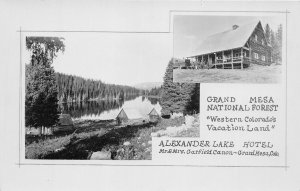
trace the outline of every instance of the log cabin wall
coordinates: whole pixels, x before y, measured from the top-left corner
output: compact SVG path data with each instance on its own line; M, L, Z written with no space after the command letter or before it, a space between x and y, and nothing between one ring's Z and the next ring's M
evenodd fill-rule
M271 63L271 49L267 44L266 40L264 36L264 32L262 27L260 23L259 23L252 34L248 41L249 44L251 49L251 59L252 63L256 64L265 65L270 65ZM265 61L262 60L262 56L265 56ZM255 53L258 54L258 59L256 56L255 58Z

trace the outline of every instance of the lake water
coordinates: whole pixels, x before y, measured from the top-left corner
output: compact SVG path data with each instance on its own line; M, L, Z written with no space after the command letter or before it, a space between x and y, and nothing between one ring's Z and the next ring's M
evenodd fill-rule
M94 101L75 103L65 103L60 105L60 108L63 114L70 114L73 119L100 119L102 120L115 119L122 108L125 112L129 118L133 118L146 117L149 112L154 108L160 114L161 109L160 100L155 98L149 98L142 96L138 96L127 100L112 100L98 101Z

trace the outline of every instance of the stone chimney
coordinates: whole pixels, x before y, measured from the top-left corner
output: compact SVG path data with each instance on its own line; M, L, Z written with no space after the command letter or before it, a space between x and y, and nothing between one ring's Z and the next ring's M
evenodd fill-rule
M232 28L234 30L238 28L240 26L236 25L233 25Z

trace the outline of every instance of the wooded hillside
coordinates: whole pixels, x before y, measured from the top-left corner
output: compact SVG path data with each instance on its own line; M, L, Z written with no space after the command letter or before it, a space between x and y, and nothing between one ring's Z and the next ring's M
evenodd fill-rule
M69 75L61 73L56 73L56 81L58 92L58 98L60 102L73 102L78 101L76 102L91 100L115 99L125 99L134 95L143 94L143 91L129 86L109 84L103 83L102 81L98 80L87 79L73 75Z

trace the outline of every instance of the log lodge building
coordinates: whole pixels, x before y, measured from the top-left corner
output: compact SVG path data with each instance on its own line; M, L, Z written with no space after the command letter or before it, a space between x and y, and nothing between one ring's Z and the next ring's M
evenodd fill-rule
M191 60L191 67L196 69L205 68L233 69L241 69L249 67L252 64L267 65L271 65L271 46L267 43L264 31L261 22L251 23L243 26L233 25L232 29L219 33L210 36L204 40L196 50L193 56L187 57L189 63Z

